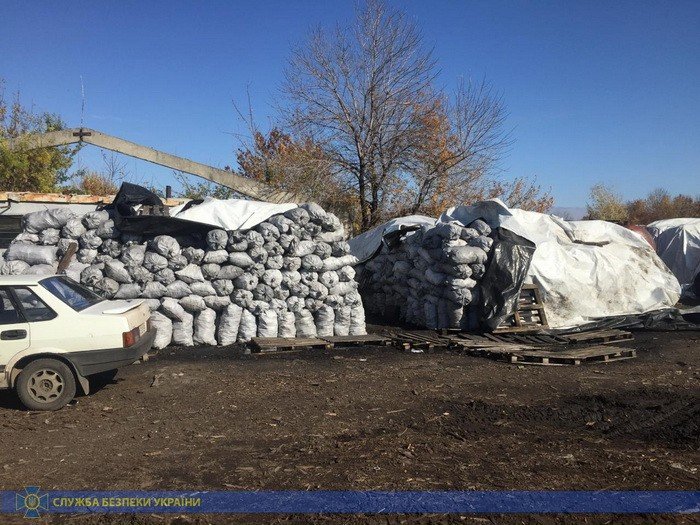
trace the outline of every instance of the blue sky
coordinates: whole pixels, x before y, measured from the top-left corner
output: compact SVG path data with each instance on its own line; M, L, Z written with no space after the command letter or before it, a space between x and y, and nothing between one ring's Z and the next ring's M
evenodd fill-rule
M459 77L489 80L504 96L515 143L503 164L506 177L536 176L539 183L552 189L558 206L584 206L590 186L601 181L612 185L627 198L639 197L660 186L674 193L700 194L700 1L649 2L641 1L480 2L431 0L395 2L419 23L441 66L440 84L451 88ZM302 42L311 27L350 20L355 6L353 1L159 2L32 2L4 0L0 20L0 76L6 80L6 92L20 91L24 103L60 114L71 127L81 124L81 75L87 92L84 125L216 166L235 163L236 134L246 131L233 110L233 101L246 105L246 88L250 91L254 112L260 120L273 119L281 75L291 45ZM170 181L170 171L139 161L128 161L135 178L163 185ZM100 151L85 147L78 162L100 169Z

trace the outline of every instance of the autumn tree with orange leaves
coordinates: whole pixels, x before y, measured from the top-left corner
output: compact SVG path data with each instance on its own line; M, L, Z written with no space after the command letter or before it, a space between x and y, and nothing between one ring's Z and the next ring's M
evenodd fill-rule
M274 126L266 135L257 129L253 129L251 143L237 149L238 174L265 183L297 195L306 200L311 200L336 213L348 224L355 224L357 209L354 205L354 194L343 184L342 180L333 170L333 166L321 147L310 138L296 139Z

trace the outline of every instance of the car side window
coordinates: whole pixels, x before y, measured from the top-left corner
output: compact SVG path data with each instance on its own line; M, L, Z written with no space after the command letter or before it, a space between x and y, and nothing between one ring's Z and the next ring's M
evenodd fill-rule
M28 288L15 287L13 291L21 307L27 321L32 322L46 321L54 318L58 315L53 310L32 291Z
M23 323L24 321L19 312L15 307L11 299L8 291L4 289L0 289L0 325Z

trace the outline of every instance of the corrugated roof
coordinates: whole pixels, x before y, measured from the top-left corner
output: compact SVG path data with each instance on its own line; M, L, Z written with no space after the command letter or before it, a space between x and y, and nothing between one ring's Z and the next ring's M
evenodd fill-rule
M15 192L0 192L0 202L5 202L9 201L14 202L47 203L84 204L108 204L112 202L114 195L103 196L89 195L81 195L53 193ZM187 202L191 199L177 198L171 198L162 200L166 206L176 206Z

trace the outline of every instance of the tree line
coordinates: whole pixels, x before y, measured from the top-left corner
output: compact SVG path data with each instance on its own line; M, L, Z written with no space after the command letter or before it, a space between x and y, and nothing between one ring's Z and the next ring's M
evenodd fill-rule
M598 219L621 223L639 224L646 225L658 220L685 217L700 217L700 196L693 196L680 194L673 196L666 190L661 188L653 190L644 198L625 201L618 193L602 184L592 186L587 212L586 219Z
M546 213L554 203L550 191L541 188L532 177L506 178L502 164L512 142L504 99L488 82L459 80L446 89L438 80L439 62L425 42L419 27L402 12L377 0L369 0L358 8L354 19L331 30L315 29L302 44L292 49L280 88L277 118L264 130L251 111L235 110L248 126L248 138L238 143L234 166L228 170L313 200L342 217L355 234L391 218L411 214L437 216L449 207L499 196L510 206ZM68 175L79 146L10 153L4 140L29 132L52 131L64 127L59 117L48 113L34 115L16 99L8 104L0 91L0 189L16 191L61 191L104 194L115 193L119 182L129 174L115 156L104 156L104 168L98 171L80 170ZM647 217L697 211L698 198L659 196L626 204L603 187L593 187L589 217L620 221L631 219L646 223ZM181 173L174 173L182 197L199 198L210 195L220 198L238 197L230 188L200 181Z

